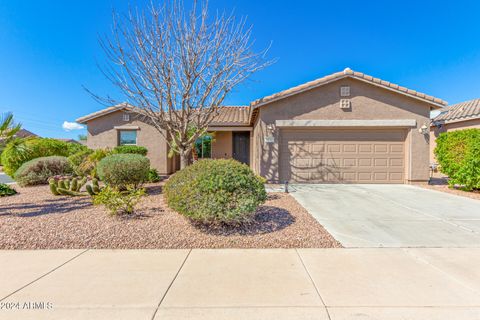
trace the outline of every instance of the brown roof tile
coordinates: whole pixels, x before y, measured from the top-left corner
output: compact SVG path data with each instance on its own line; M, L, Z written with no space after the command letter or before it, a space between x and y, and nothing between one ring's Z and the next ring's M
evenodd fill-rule
M455 122L480 118L480 99L476 99L464 102L463 102L446 107L440 114L433 119L433 122L440 122L438 121L447 122Z
M222 106L218 108L218 114L214 118L211 125L215 125L219 126L221 125L242 126L249 125L250 119L250 106ZM124 109L134 110L133 106L124 103L113 106L109 107L87 115L77 119L76 122L81 123L85 123L91 120L108 114L117 111Z
M223 106L218 109L218 115L215 117L210 125L212 126L217 125L249 125L250 119L250 107L246 106Z

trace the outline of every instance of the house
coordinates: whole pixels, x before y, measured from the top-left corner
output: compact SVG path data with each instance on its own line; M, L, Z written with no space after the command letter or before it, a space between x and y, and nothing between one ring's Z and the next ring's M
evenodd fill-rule
M28 130L21 128L15 135L15 137L20 138L27 138L29 137L34 138L39 136L33 133Z
M430 129L430 156L431 162L435 162L434 151L436 144L435 142L440 133L445 132L459 130L463 129L478 128L480 129L480 99L476 99L464 102L463 102L449 106L432 119Z
M343 71L279 92L255 101L246 106L222 107L215 119L209 126L209 131L215 132L211 153L211 158L233 158L250 165L253 170L271 182L350 183L408 183L429 181L429 115L431 110L445 107L445 101L347 68ZM151 126L133 116L127 104L123 104L104 109L78 119L77 122L87 125L87 145L92 148L113 147L119 144L137 144L147 147L152 164L163 174L170 174L178 170L178 159L167 157L168 147L164 137Z
M53 138L56 140L64 142L77 144L81 144L80 142L74 139L68 138Z

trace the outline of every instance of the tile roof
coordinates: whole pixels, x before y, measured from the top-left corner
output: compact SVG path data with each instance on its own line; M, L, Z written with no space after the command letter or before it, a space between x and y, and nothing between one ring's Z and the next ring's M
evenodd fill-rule
M338 72L303 84L257 100L251 103L251 106L255 108L261 105L280 99L323 85L327 84L340 79L349 77L357 79L388 89L425 101L440 108L448 104L447 102L441 99L413 90L400 86L399 85L370 76L363 73L354 71L347 67L344 71Z
M220 125L239 126L244 126L249 125L250 117L250 106L222 106L218 108L218 114L214 118L210 126ZM86 123L91 120L105 115L114 112L124 109L133 109L133 106L124 103L109 107L76 119L76 122L81 123Z
M250 106L223 106L218 109L218 113L213 120L210 126L221 125L228 125L237 126L239 125L248 126L250 122Z
M480 99L476 99L464 102L463 102L449 106L443 111L433 119L433 122L439 122L437 121L448 122L457 122L467 120L477 119L480 118Z
M120 110L130 107L127 103L122 103L112 106L106 108L92 113L76 119L76 122L84 124L89 121L107 114Z
M15 137L21 138L32 137L37 137L39 136L35 134L28 130L24 129L20 129L15 135Z

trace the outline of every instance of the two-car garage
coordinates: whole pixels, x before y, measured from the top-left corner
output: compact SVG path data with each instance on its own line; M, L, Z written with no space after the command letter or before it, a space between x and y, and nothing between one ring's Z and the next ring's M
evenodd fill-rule
M281 181L305 183L405 183L405 165L406 161L405 142L407 133L406 129L348 129L338 128L336 129L281 129L279 150L280 154L280 160L279 173Z
M279 92L255 101L251 105L251 122L253 126L253 169L271 183L341 183L364 184L407 184L426 183L429 179L429 127L431 110L441 108L447 104L445 101L347 68L343 71Z

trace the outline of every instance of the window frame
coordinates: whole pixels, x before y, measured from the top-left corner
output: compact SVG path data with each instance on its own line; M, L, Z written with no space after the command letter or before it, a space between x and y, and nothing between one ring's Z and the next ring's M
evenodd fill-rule
M134 146L138 145L138 130L134 129L122 129L118 130L118 139L117 144L118 146L129 145L131 146L136 145ZM122 136L121 138L122 132L131 132L135 133L135 144L127 143L122 144Z

